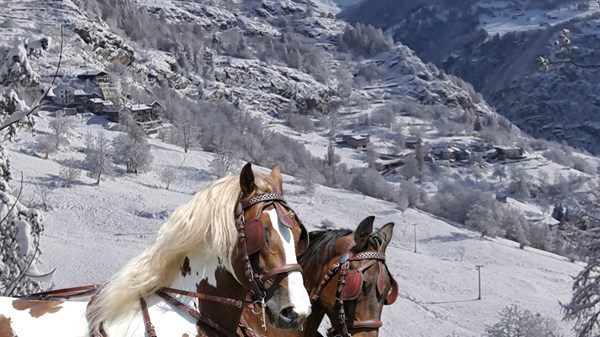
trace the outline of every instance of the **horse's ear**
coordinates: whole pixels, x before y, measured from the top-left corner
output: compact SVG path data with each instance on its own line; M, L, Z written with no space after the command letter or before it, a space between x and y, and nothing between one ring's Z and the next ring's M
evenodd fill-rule
M272 191L272 192L282 194L282 179L281 170L280 166L275 166L272 170L269 176L274 185L273 188L277 189Z
M375 217L373 216L368 216L360 223L355 231L354 236L354 240L357 246L355 246L358 250L362 250L365 246L367 244L368 240L372 233L373 229L373 225Z
M377 235L381 236L385 241L383 244L383 249L387 248L387 246L391 240L392 239L394 224L395 223L391 222L385 225L377 231Z
M255 179L251 163L246 163L242 169L240 176L240 187L242 191L242 198L249 196L255 191L256 187L255 183Z

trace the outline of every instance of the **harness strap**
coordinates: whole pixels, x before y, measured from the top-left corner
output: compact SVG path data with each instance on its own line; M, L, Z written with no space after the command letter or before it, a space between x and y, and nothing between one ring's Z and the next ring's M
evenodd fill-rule
M349 269L349 259L342 264L342 266L340 269L340 275L338 281L338 285L336 293L336 305L338 308L338 325L340 325L342 330L342 336L351 336L348 329L346 322L344 303L343 299L341 297L341 293L346 281L347 270Z
M85 286L73 287L35 293L19 297L26 298L38 298L44 300L54 298L58 298L69 299L72 297L79 297L88 296L96 293L101 286L102 285L87 285Z
M261 278L261 282L264 282L272 278L274 275L286 273L293 271L297 271L302 272L302 267L298 264L287 264L280 266L270 269L269 271L265 272Z
M146 333L148 337L157 337L153 324L151 322L148 310L146 300L142 297L140 297L140 301L144 323Z
M164 293L173 293L190 297L194 297L199 299L206 300L214 302L222 303L236 307L236 308L253 307L253 303L249 301L245 301L222 297L204 294L202 293L186 291L178 289L166 287L158 289L157 294Z
M282 194L276 193L266 193L252 198L248 200L244 200L240 201L243 210L245 210L250 207L258 203L266 201L277 201L286 204L286 202Z
M366 260L366 259L371 260L380 260L385 261L386 258L385 253L381 252L377 252L369 251L367 252L361 252L357 254L352 256L350 259L351 261Z
M324 277L321 283L317 289L315 293L311 298L312 301L316 301L318 300L323 289L331 280L333 277L337 272L341 264L339 263L338 263L333 266L332 267Z
M360 320L362 321L354 320L351 326L354 329L362 329L367 328L376 329L382 327L382 321L378 320Z
M218 331L223 334L229 337L239 337L237 334L223 328L216 322L208 317L204 315L197 310L186 305L175 298L164 292L158 291L156 294L168 302L186 313L199 322L197 323L202 323L211 328Z

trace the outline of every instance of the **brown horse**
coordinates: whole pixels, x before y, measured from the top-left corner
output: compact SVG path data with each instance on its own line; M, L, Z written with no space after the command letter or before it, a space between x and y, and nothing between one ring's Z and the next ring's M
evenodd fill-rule
M244 310L239 335L253 337L267 336L283 336L290 337L317 336L319 326L326 313L333 325L328 332L328 336L369 336L376 337L382 324L380 319L383 306L395 302L398 291L397 285L385 263L385 251L392 237L394 223L389 223L373 233L374 216L369 216L361 222L355 232L348 230L330 230L310 232L310 247L298 258L304 272L305 285L311 296L312 304L312 314L308 317L302 331L285 331L274 329L267 321L264 328L259 316L248 310Z
M255 174L248 163L238 176L222 178L196 194L189 202L179 207L161 228L152 244L130 262L94 296L89 306L85 302L56 300L60 298L73 296L81 287L37 294L25 299L0 297L0 337L58 336L131 337L234 336L244 307L250 306L257 312L268 315L274 326L283 329L299 329L310 312L310 301L296 256L307 245L308 233L283 199L281 171L277 166L269 175Z

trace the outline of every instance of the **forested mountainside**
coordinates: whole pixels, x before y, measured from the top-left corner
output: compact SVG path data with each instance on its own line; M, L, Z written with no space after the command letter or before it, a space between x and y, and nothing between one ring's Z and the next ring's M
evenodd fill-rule
M9 70L16 43L26 46L35 80L28 89L12 86L12 110L23 110L39 88L51 87L54 96L45 105L51 111L90 111L116 122L132 119L164 141L181 145L186 152L193 147L218 154L222 170L229 171L238 160L252 161L265 166L281 165L284 170L308 182L353 190L398 203L400 208L418 207L447 218L522 242L569 254L579 254L576 247L566 241L557 229L543 225L528 226L526 215L517 213L517 219L489 214L469 213L470 209L446 205L463 192L475 198L474 202L500 213L510 213L510 209L493 203L495 194L504 194L549 209L559 204L573 208L571 214L580 214L583 207L595 201L584 194L571 192L588 190L593 183L597 165L595 158L577 154L567 146L531 138L497 113L470 84L430 63L425 63L408 46L394 42L379 29L359 23L352 26L334 17L340 9L329 1L212 1L207 3L151 0L28 1L3 2L8 10L0 29ZM59 80L51 86L52 73L60 55L58 42L62 40L64 45ZM161 120L137 119L143 109L152 109ZM550 245L536 237L538 229L562 243ZM41 144L34 150L46 157L59 149ZM80 96L67 104L69 90L78 91ZM492 230L481 218L492 217ZM139 172L136 166L127 166L127 173ZM517 229L506 228L517 221Z
M461 2L441 1L421 1L392 5L389 0L366 1L343 12L340 16L352 22L364 22L381 28L393 36L395 40L405 44L415 50L420 57L469 82L501 113L522 129L533 136L567 143L597 154L600 150L598 139L598 103L595 94L598 89L599 40L597 34L600 12L597 1L465 1ZM551 56L557 60L573 59L584 68L566 64L557 65L548 71L539 71L538 56ZM564 51L557 53L554 45L563 29L568 29L572 47L568 56Z

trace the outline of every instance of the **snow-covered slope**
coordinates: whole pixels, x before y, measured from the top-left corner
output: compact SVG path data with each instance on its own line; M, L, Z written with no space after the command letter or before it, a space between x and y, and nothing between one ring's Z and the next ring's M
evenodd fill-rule
M310 229L321 229L323 223L332 223L335 228L354 228L366 216L375 214L377 227L391 221L396 222L394 238L388 251L388 264L400 286L400 299L395 305L385 308L380 336L445 336L454 332L461 336L479 336L487 326L496 322L496 313L508 304L514 303L560 321L560 302L569 299L571 277L581 268L581 264L570 262L565 258L533 249L519 249L516 243L504 240L480 239L479 235L417 210L399 211L396 205L354 193L318 186L313 193L307 193L302 183L287 175L284 180L284 187L288 200ZM215 179L208 166L213 154L192 150L187 154L180 148L151 139L151 146L154 157L153 171L139 175L126 175L94 185L95 180L84 175L70 188L53 188L49 195L49 209L46 213L46 230L42 240L44 268L59 267L54 278L55 288L103 282L148 244L161 224L174 209L188 200L192 194ZM88 114L79 123L69 149L46 160L30 153L33 137L23 132L11 149L11 158L15 171L23 171L25 179L25 201L38 202L33 184L57 185L60 160L70 158L81 159L84 132L105 129L112 125ZM179 179L168 190L163 189L154 170L168 166L175 167ZM477 301L477 275L474 265L482 265L482 299ZM41 133L50 117L43 113L38 125ZM413 253L413 224L417 233L417 254ZM108 130L106 135L112 139L119 132ZM564 332L569 327L561 322Z

